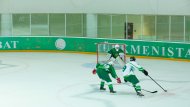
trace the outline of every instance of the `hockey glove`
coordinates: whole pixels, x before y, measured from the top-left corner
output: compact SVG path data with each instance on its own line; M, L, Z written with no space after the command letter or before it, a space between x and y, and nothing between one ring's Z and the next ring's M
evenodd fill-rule
M124 56L124 53L119 53L119 56L122 57Z
M124 82L128 82L125 78L124 81Z
M119 78L115 79L117 80L117 83L121 83L121 79Z
M147 76L148 76L148 72L145 70L143 70L143 73Z
M96 73L96 70L95 68L92 72L95 76Z

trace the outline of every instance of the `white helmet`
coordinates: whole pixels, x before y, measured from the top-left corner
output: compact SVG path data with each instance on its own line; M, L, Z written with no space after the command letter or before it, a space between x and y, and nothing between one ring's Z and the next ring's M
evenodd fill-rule
M116 51L117 50L119 50L119 46L120 47L117 43L115 46Z

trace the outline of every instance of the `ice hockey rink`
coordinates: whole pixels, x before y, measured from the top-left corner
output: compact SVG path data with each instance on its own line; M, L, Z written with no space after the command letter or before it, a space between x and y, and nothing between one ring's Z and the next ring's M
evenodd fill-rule
M135 92L133 88L124 83L118 85L113 78L114 89L118 92L115 94L110 94L107 85L106 87L107 91L99 91L99 80L97 75L92 75L91 71L94 67L96 62L96 54L63 53L34 52L33 52L4 52L0 54L0 62L1 60L0 68L0 107L169 107L190 107L190 62L179 61L163 60L153 59L137 58L138 63L144 67L148 71L150 76L156 80L162 87L169 92L165 92L148 77L141 73L137 71L135 72L140 81L141 87L144 89L152 91L159 91L156 93L150 93L143 91L144 97L138 97ZM117 68L117 73L121 78L123 83L123 80L121 74L121 70Z

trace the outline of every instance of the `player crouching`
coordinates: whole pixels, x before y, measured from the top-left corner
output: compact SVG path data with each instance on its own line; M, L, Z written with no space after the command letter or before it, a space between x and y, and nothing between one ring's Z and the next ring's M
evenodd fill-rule
M124 52L117 43L114 47L113 49L112 47L112 49L108 51L107 56L108 60L115 61L117 61L122 68L125 64L124 61L125 60L121 58L124 58Z
M96 64L96 68L94 69L92 73L95 74L97 73L98 77L101 79L100 86L100 90L106 90L106 88L104 88L105 82L109 83L108 84L108 88L109 86L110 93L116 93L116 91L114 91L111 78L110 78L109 74L111 74L111 76L117 80L117 83L121 83L121 81L119 77L117 75L113 66L113 62L111 60L110 62L103 64L98 63Z

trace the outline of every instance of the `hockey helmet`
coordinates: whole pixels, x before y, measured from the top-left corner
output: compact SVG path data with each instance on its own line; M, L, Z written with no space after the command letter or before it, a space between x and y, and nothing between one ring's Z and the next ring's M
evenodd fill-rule
M117 44L114 46L116 47L114 48L118 50L120 46Z
M130 61L136 61L136 59L133 55L131 58L130 56Z

